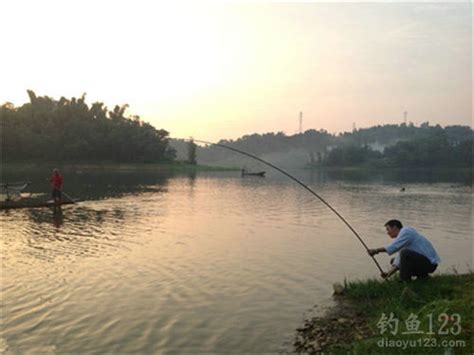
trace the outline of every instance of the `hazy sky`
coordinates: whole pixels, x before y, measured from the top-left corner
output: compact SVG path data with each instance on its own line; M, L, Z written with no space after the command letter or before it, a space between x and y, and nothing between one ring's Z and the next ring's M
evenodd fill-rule
M115 104L130 103L128 114L137 114L157 127L169 130L172 136L207 139L232 138L255 132L283 131L290 135L298 131L298 113L304 112L303 129L324 128L331 132L351 130L353 121L358 127L403 122L403 112L408 110L408 120L417 124L428 120L432 123L472 125L472 7L471 3L373 3L238 3L127 1L15 1L1 2L0 38L2 45L0 60L0 102L9 101L19 105L27 101L26 89L56 98L78 96L86 91L89 103L103 100L110 108Z

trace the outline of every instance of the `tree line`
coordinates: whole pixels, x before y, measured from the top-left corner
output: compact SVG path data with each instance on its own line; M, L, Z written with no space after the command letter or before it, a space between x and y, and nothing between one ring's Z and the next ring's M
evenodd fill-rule
M451 126L444 129L439 126L432 127L428 130L429 126L425 126L420 138L414 139L400 139L393 144L385 147L382 151L378 151L371 148L367 143L357 144L353 142L339 146L329 151L320 165L331 166L359 166L361 165L379 167L396 167L405 168L436 167L472 167L474 159L474 142L472 130L468 127L460 130L460 126ZM469 128L469 134L465 134Z
M74 98L68 99L61 97L58 101L46 96L38 96L29 89L28 94L30 101L17 108L12 103L4 103L0 108L1 142L2 160L6 162L13 161L61 161L68 162L95 161L155 163L174 161L176 153L169 145L169 133L163 129L157 129L148 123L142 121L139 116L124 117L125 111L129 105L117 105L110 111L102 102L96 102L90 105L86 103L85 94L78 99Z
M1 161L38 161L93 162L157 163L175 161L176 157L194 164L200 161L208 163L224 160L235 153L213 146L203 147L184 141L170 140L167 130L157 129L148 123L142 121L139 116L124 116L128 105L116 105L111 111L101 102L86 104L85 95L77 98L55 100L47 96L39 96L28 90L29 102L17 107L10 103L0 105L1 151ZM409 123L381 125L338 134L332 134L323 129L311 129L299 134L288 136L282 132L246 135L235 140L219 140L220 143L258 155L285 153L292 151L304 152L307 160L300 165L321 166L348 166L367 165L395 167L472 166L474 133L470 127L458 125L443 127L425 122L419 126Z
M474 131L468 126L455 125L443 127L425 122L419 126L409 123L380 125L332 135L323 129L318 130L312 129L308 130L303 133L287 136L283 132L247 135L235 140L220 140L219 143L227 145L261 156L272 153L278 153L285 154L291 151L304 151L306 155L306 161L300 163L311 167L322 166L359 166L363 165L381 167L433 167L437 166L456 167L472 166L473 158ZM198 148L198 160L210 163L214 161L224 161L235 153L210 146ZM177 143L177 150L182 151Z

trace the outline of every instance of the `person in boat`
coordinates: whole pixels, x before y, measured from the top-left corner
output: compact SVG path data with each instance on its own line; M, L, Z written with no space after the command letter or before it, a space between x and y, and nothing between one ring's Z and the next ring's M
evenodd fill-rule
M50 181L52 188L52 197L55 203L59 203L61 198L62 193L62 189L64 181L63 177L60 174L58 169L54 169L52 177L51 176Z
M429 274L434 272L441 260L433 246L429 240L411 227L403 227L402 223L398 220L393 219L388 221L385 225L386 231L390 238L394 239L392 243L384 247L368 250L368 254L372 256L384 252L390 255L398 252L397 256L392 259L392 268L387 272L382 273L382 278L387 278L400 270L400 279L404 281L410 281L413 275L420 279L427 278Z

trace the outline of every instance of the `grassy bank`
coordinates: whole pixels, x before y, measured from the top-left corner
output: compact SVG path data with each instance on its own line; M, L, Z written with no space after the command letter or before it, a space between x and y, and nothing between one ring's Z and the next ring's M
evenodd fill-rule
M338 305L324 316L307 321L304 327L299 329L295 347L296 352L310 352L319 351L339 353L353 352L358 354L375 353L389 354L398 353L457 353L462 354L473 353L474 273L459 275L438 275L424 281L414 281L410 283L402 283L396 278L390 281L372 280L357 282L346 282L343 296L339 296Z
M188 173L199 172L222 171L234 171L241 170L238 168L220 167L216 166L196 165L177 161L179 162L163 163L152 163L148 164L140 163L129 163L99 162L88 163L52 162L34 162L6 163L2 164L2 170L6 172L16 172L42 169L40 170L58 168L63 171L81 171L96 170L119 171L139 171L143 170L150 171L156 171L166 173Z

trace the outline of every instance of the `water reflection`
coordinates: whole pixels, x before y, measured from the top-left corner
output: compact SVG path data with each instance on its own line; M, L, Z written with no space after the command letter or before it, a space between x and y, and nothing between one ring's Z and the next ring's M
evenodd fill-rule
M472 171L468 170L456 170L444 169L434 170L422 169L418 170L410 169L411 170L389 169L331 169L324 171L312 171L310 175L317 175L319 182L323 179L329 179L334 182L338 180L371 183L391 183L396 182L402 185L405 183L437 183L442 182L457 183L465 185L472 185L473 179Z
M191 188L192 187L195 185L197 174L196 172L191 172L187 174L190 184Z
M59 229L63 223L63 213L62 208L61 206L57 206L53 208L53 223L55 227Z

